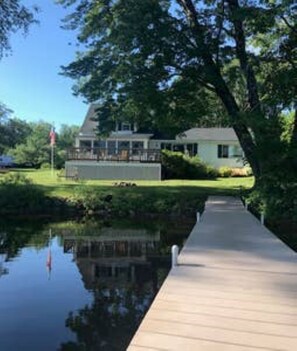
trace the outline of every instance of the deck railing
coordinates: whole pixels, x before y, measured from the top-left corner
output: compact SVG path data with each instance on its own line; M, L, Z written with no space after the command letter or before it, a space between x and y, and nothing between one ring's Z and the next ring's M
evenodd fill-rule
M158 149L118 149L96 148L72 148L67 150L67 160L79 160L98 161L96 162L103 161L126 162L138 162L157 163L161 163L161 151Z

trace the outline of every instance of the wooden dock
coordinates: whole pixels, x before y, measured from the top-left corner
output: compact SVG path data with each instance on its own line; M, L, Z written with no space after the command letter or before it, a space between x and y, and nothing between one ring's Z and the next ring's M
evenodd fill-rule
M201 221L195 225L179 257L179 266L172 269L130 344L128 351L161 350L177 350L181 351L196 350L217 351L284 350L297 351L297 255L270 232L252 215L246 211L240 201L231 197L210 197L206 204L206 208Z

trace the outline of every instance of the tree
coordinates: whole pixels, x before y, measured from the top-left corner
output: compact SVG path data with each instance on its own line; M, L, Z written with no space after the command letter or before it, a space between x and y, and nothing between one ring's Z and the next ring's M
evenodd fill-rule
M0 24L1 22L0 30L0 59L2 58L4 53L11 50L9 39L11 33L21 30L26 34L31 23L35 23L33 12L37 12L37 8L35 7L31 10L23 5L21 3L19 0L1 0L0 5Z
M79 126L73 125L67 126L69 125L62 124L59 132L57 135L56 149L55 156L55 167L59 169L64 167L65 166L65 162L67 158L67 149L72 147L74 146L75 138L78 134L79 128Z
M8 128L7 132L6 132L10 147L8 153L15 158L14 159L17 164L27 164L35 167L39 167L43 164L49 164L51 159L51 153L49 135L52 126L48 123L43 121L35 122L28 124L26 122L15 119L10 119L8 125L12 128ZM73 146L79 127L74 125L70 126L62 124L59 133L56 133L56 141L54 155L55 167L60 168L64 167L66 156L66 150ZM17 139L20 142L16 142Z
M95 1L59 0L64 6L77 5L72 14L65 19L65 28L79 30L78 41L87 48L76 60L63 69L65 75L77 80L74 92L99 103L98 114L107 121L129 116L133 119L155 123L188 122L193 125L209 112L208 98L215 102L214 107L223 106L229 124L233 127L258 183L277 183L280 190L284 183L294 184L297 174L297 113L294 112L294 121L289 143L284 144L281 111L296 111L297 103L297 26L296 3L292 0L246 0L175 0L101 0ZM201 113L200 107L205 105L205 110Z
M87 46L87 51L79 56L77 60L63 69L65 74L79 81L74 91L84 96L90 101L98 101L102 105L97 111L106 111L108 118L120 118L121 115L134 113L134 118L148 119L173 117L181 119L188 110L191 103L196 107L191 112L192 122L199 117L199 100L208 95L219 98L238 137L256 177L265 173L271 159L267 151L265 144L281 147L278 142L281 131L279 127L276 113L285 108L291 108L295 105L296 87L285 89L290 92L285 98L275 98L272 92L281 91L278 75L290 68L291 80L297 80L293 69L296 62L296 23L293 14L296 9L293 1L282 1L240 2L236 0L211 1L203 2L188 0L170 1L166 0L127 1L83 1L73 14L67 18L68 28L78 28L80 32L78 40ZM62 5L69 5L69 1L61 0ZM283 47L283 52L275 53L279 47ZM293 50L288 49L288 41ZM79 1L70 1L71 5ZM174 113L180 107L181 111Z
M0 101L0 121L1 125L4 121L6 121L9 116L10 115L12 111L6 106L2 103Z
M1 119L0 117L0 133L1 137L0 142L0 154L6 153L10 148L14 148L16 145L24 143L26 139L29 135L31 131L31 127L26 121L16 118L9 118L8 113L11 113L6 111L6 115Z
M75 138L78 134L79 130L80 127L76 125L70 125L62 124L57 137L57 146L61 149L66 149L74 146Z
M7 52L11 50L10 42L9 40L11 33L15 33L16 31L21 30L26 34L31 23L36 23L33 13L37 11L37 7L33 7L32 11L28 8L21 4L19 0L1 0L0 3L0 61L6 51ZM8 127L10 132L14 133L13 129L6 125L4 125L12 111L6 107L3 103L0 102L0 133L1 137L0 146L0 154L8 147L13 147L17 143L23 141L18 138L25 135L27 131L27 128L21 120L15 120L11 123L14 123L18 134L20 134L17 138L16 134L12 137L16 140L12 143L7 141L9 138L6 133ZM24 131L21 130L20 126L24 126ZM4 142L3 138L7 139Z
M50 153L49 136L49 132L51 128L50 124L42 121L35 123L31 123L31 127L32 131L27 137L24 143L16 145L15 149L10 149L9 154L13 156L16 163L21 164L27 164L31 165L35 167L40 167L41 164L50 162Z

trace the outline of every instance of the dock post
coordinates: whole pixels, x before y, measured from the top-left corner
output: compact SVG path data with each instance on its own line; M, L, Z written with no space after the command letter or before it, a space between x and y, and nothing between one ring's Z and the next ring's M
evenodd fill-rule
M196 216L197 222L200 222L200 212L197 212Z
M171 268L173 268L177 266L178 264L178 251L179 249L177 245L173 245L171 249L172 257L172 264Z

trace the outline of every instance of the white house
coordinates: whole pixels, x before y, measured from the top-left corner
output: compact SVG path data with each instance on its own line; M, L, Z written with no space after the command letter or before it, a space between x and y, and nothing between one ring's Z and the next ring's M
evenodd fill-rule
M93 120L95 113L96 105L92 104L89 109L75 141L75 146L78 148L88 148L92 150L99 148L106 151L107 156L111 156L117 154L122 150L137 150L148 149L149 140L153 137L153 134L147 133L138 133L138 129L135 123L131 123L117 122L115 125L115 130L110 134L108 138L99 140L95 132L98 122Z
M236 168L240 168L244 167L243 158L243 152L240 146L237 136L232 128L193 128L186 131L179 136L175 137L177 142L184 145L186 149L190 145L197 143L196 150L197 148L197 153L202 160L208 164L216 168L225 167Z
M193 156L197 155L206 163L217 168L224 166L235 168L240 168L244 167L243 158L243 153L236 135L232 128L192 128L178 135L172 140L166 140L154 139L154 135L150 133L140 133L136 124L121 122L115 123L115 129L107 138L99 139L96 133L97 122L92 119L95 114L96 105L92 104L88 111L75 142L75 148L69 151L68 156L68 160L65 165L66 172L66 176L76 176L80 178L95 179L161 179L161 172L160 155L162 149L168 149L174 151L180 151Z

